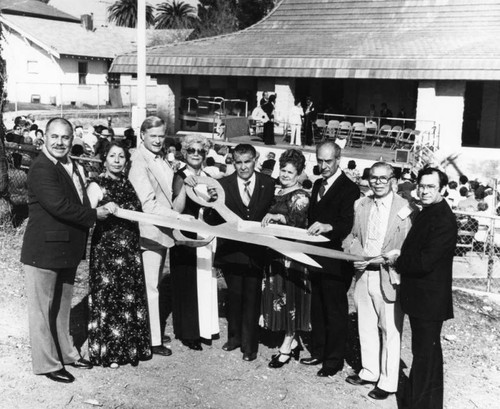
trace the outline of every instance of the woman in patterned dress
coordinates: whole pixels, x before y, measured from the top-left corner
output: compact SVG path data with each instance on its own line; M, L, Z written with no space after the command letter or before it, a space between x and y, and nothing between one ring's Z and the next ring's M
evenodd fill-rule
M94 364L114 368L129 363L135 366L139 361L151 359L150 337L144 276L139 243L139 231L137 223L111 216L107 220L97 221L92 235L91 246L89 280L90 289L89 300L89 321L88 328L90 361ZM112 141L103 153L105 172L91 181L87 189L88 196L93 207L101 206L114 201L119 207L130 210L141 211L140 202L131 184L123 174L130 156L128 150L119 142Z
M278 354L274 355L268 367L279 368L290 361L292 354L297 360L300 345L296 337L296 331L310 331L310 314L311 288L306 266L275 253L268 268L263 282L262 311L264 327L273 331L285 331L285 337ZM289 149L282 154L279 161L280 173L279 177L281 186L269 211L262 221L264 227L271 222L301 228L307 227L307 215L309 204L309 194L301 188L298 180L305 167L305 157L298 149Z

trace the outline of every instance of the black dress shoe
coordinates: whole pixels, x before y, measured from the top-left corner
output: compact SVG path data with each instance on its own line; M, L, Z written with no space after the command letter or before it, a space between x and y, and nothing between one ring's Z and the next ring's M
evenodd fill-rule
M168 348L162 345L157 345L159 346L153 346L151 349L152 353L156 355L167 356L168 356L172 355L172 351Z
M223 350L229 352L234 350L240 347L240 345L237 345L231 344L228 342L226 342L222 347Z
M199 341L189 340L182 340L182 344L189 348L190 349L197 351L202 351L203 349L200 342Z
M93 367L92 363L89 361L83 358L80 358L80 359L70 364L72 367L80 369L92 369Z
M257 357L257 353L255 352L251 353L244 353L243 356L243 360L249 362L255 360Z
M66 369L62 368L62 369L45 374L46 377L53 381L63 383L72 383L75 379L73 375L66 370Z
M168 335L163 335L162 340L163 343L171 343L171 337Z
M323 362L319 359L312 357L308 357L310 358L304 358L299 361L300 363L305 365L312 366L318 365L322 363Z
M342 368L326 368L322 367L317 373L317 376L323 377L327 377L336 375L338 372L342 370Z
M354 374L356 375L352 375L348 376L345 380L347 380L345 381L353 385L360 386L360 385L375 384L375 382L365 380L361 378L360 378L358 374Z
M385 391L375 386L375 388L371 391L368 394L369 397L376 400L382 400L386 399L389 395L393 394L392 393Z

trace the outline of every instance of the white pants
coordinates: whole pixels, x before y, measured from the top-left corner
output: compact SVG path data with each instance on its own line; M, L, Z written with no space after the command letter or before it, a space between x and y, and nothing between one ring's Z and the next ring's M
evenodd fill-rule
M290 144L293 145L301 146L301 125L299 124L300 125L291 124L291 135Z
M151 336L151 346L157 346L162 345L162 337L160 319L159 292L159 286L163 276L163 270L167 253L167 248L160 248L162 249L150 250L144 250L142 254L146 288Z
M361 349L362 370L359 374L360 378L367 381L376 382L378 387L388 392L396 392L398 384L400 357L401 334L404 316L398 301L392 303L385 300L382 294L379 271L372 271L366 270L356 282L354 293L354 300L358 315L358 327ZM381 333L382 346L380 345L379 328Z

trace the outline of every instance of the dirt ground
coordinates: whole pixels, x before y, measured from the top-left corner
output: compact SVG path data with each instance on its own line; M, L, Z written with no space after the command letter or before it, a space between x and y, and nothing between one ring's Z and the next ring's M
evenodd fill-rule
M317 367L306 367L294 361L280 369L269 369L267 364L277 345L277 340L266 333L262 334L263 343L260 348L257 360L249 363L242 361L239 351L224 352L221 348L226 336L226 319L220 314L221 337L201 352L190 351L175 339L171 344L173 355L167 358L158 356L136 367L126 366L115 369L97 367L91 370L68 369L76 376L76 382L66 385L53 382L44 377L32 375L23 270L18 260L23 230L14 231L4 225L0 227L0 409L23 408L118 408L376 408L398 408L398 401L394 395L385 401L374 401L367 397L370 386L355 387L346 383L343 379L359 366L359 348L357 339L355 313L351 314L351 328L349 336L349 355L343 371L335 376L325 379L316 376ZM445 407L451 409L498 408L500 397L500 306L486 297L455 291L454 298L456 319L444 323L443 344L445 364ZM83 262L79 271L72 314L72 327L75 343L82 347L82 354L86 356L85 329L85 316L87 263ZM410 337L409 321L405 321L403 338L401 383L405 380L411 365ZM171 316L165 332L172 335ZM224 298L224 284L221 279L221 303ZM302 356L308 356L307 351L303 351Z

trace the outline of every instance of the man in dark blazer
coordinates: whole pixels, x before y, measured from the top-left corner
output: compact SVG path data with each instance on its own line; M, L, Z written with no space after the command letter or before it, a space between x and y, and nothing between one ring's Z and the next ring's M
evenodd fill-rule
M311 272L312 295L311 306L311 323L312 327L311 342L311 357L302 359L301 363L308 365L317 365L322 363L322 367L318 372L318 376L332 376L343 368L347 335L348 315L347 291L351 283L353 272L352 267L340 260L318 257L317 260L322 268ZM309 234L316 235L322 234L331 240L323 245L336 250L342 250L342 242L351 231L354 219L354 203L360 196L359 188L339 168L341 149L337 144L328 141L317 145L316 154L318 166L322 177L315 182L312 190L309 211Z
M452 267L457 238L457 224L455 216L441 194L442 189L447 185L447 177L441 170L430 167L420 170L417 180L417 192L423 208L416 218L403 244L400 255L396 262L396 269L401 275L401 283L400 294L402 311L408 315L412 332L412 348L413 360L409 380L404 399L405 407L415 409L435 409L443 407L443 359L440 338L443 322L453 317L452 292Z
M258 323L260 312L263 268L266 261L266 253L264 248L257 245L228 240L219 240L216 254L216 264L221 267L228 287L228 306L227 310L228 330L228 341L221 347L226 351L231 351L240 347L245 361L253 361L257 358L259 328ZM254 221L261 221L268 211L274 196L274 181L268 176L255 172L256 158L256 152L254 146L247 144L240 144L235 147L232 155L236 172L219 180L224 190L225 196L225 205L243 220ZM218 215L207 213L206 220L211 224L223 222Z
M70 311L74 280L78 264L84 256L89 228L95 223L96 218L103 219L113 212L116 207L113 203L96 209L91 208L82 177L82 172L68 157L72 145L73 135L72 125L64 118L54 118L48 122L42 151L31 165L28 176L29 218L24 237L20 260L25 266L26 283L33 370L35 374L44 374L53 381L68 383L75 381L73 375L65 369L64 365L88 369L92 367L89 361L82 358L74 345L69 332Z

